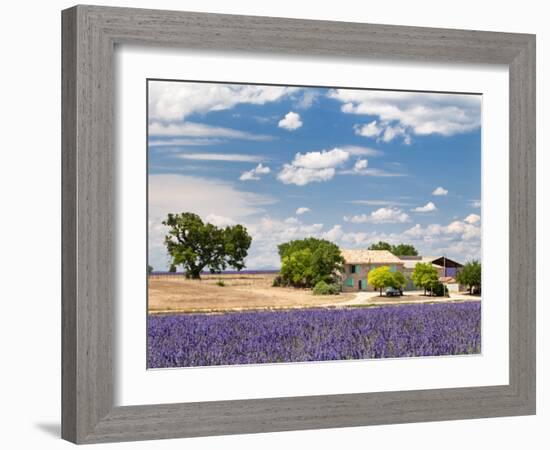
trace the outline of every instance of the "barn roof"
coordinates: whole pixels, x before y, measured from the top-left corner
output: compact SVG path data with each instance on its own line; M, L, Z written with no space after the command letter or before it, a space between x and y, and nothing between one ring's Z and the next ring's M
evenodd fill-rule
M354 249L342 249L341 253L346 263L351 264L402 264L404 262L390 252L386 250L376 250Z
M459 268L463 267L463 265L455 261L443 256L417 256L415 257L403 257L402 260L406 269L414 269L415 265L420 262L423 263L431 263L434 265L442 267L449 267Z

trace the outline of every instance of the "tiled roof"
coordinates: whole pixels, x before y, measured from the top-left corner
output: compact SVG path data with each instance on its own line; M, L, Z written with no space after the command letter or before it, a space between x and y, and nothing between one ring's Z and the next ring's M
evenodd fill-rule
M377 264L402 264L404 262L387 250L375 250L353 249L342 249L341 253L344 258L346 263L351 264L366 264L370 263Z

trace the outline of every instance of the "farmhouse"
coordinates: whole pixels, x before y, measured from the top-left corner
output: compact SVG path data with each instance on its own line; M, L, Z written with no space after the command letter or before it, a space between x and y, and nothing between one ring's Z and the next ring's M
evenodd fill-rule
M403 273L410 281L405 290L412 290L416 288L410 279L415 266L418 263L430 263L438 270L439 280L446 285L450 292L460 291L460 287L456 281L456 276L463 265L444 256L404 256L398 257L386 250L342 249L341 252L345 261L343 279L343 287L344 291L374 291L373 287L367 283L369 271L377 267L384 266L388 266L391 271L398 271Z
M404 261L386 250L342 249L341 253L345 261L344 268L344 280L343 287L344 291L356 291L360 290L367 291L374 291L373 287L367 283L369 271L381 266L388 266L391 271L404 271Z

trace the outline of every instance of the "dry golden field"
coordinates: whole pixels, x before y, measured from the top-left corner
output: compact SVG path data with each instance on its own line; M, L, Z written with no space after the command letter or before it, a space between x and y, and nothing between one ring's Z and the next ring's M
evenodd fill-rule
M204 275L201 280L188 280L181 276L150 276L148 280L148 313L207 312L213 312L231 310L268 309L310 307L332 305L343 303L353 298L353 294L342 294L335 296L313 296L311 290L288 288L272 287L273 278L276 274L225 274L221 275ZM216 285L221 279L225 286Z

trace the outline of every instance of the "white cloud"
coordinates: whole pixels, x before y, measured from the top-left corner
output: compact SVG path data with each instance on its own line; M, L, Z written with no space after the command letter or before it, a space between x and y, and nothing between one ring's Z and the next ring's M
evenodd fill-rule
M432 193L432 195L437 196L445 196L448 194L448 190L440 186L436 187Z
M286 114L284 118L279 121L278 126L287 130L291 131L295 130L299 128L303 125L299 114L291 111Z
M354 171L353 169L349 170L343 170L337 173L345 175L364 175L376 177L401 177L406 176L406 174L397 172L392 172L377 168L368 168L358 171Z
M312 182L318 182L327 181L333 178L336 172L335 168L339 166L349 159L349 153L338 148L335 148L329 151L321 151L309 152L304 154L300 153L296 154L291 164L284 164L282 171L278 175L278 179L285 184L294 184L302 186Z
M222 153L182 153L175 155L177 158L189 160L214 161L237 162L256 162L264 160L264 158L260 156L244 154Z
M239 104L252 104L261 105L271 102L276 102L300 90L301 88L269 86L236 85L228 84L175 82L149 82L149 135L160 137L168 136L179 137L198 137L240 139L263 141L274 139L270 136L258 135L244 131L221 127L211 126L205 124L189 121L189 117L206 114L210 112L230 109Z
M231 184L220 180L189 176L169 174L155 174L149 176L148 202L149 208L149 261L154 268L168 267L168 261L165 248L163 243L166 229L161 223L168 213L192 212L199 215L203 219L219 225L233 223L243 223L255 216L264 212L264 207L277 201L271 197L237 189Z
M461 221L454 221L446 227L444 227L443 232L447 234L454 234L461 235L464 240L469 240L479 238L481 234L481 228L472 224Z
M206 83L172 82L158 81L149 83L149 119L156 121L182 121L192 114L203 114L213 111L227 110L239 104L253 104L260 105L281 100L291 94L299 91L300 88L288 87Z
M361 172L363 170L367 168L368 162L366 159L358 159L355 164L353 170L357 172Z
M164 217L170 212L194 212L202 217L206 217L212 214L219 216L230 217L234 220L238 220L244 217L263 212L263 206L277 203L272 197L244 191L237 189L230 183L220 180L190 176L168 174L155 174L149 176L148 200L150 217Z
M342 170L338 173L340 174L349 175L347 174L356 175L367 175L369 174L369 170L367 168L368 164L368 160L364 159L358 159L355 163L352 169Z
M480 222L481 218L479 215L475 214L470 214L463 220L467 223L472 225L476 224Z
M436 205L432 202L428 202L423 206L421 206L411 209L411 211L419 213L426 213L436 211L437 209Z
M335 225L329 230L322 235L323 238L330 241L337 241L341 239L342 238L344 234L341 225Z
M149 135L157 137L192 137L223 138L243 139L244 140L263 141L272 140L272 136L260 135L233 129L221 127L217 127L194 122L174 123L166 124L152 121L149 125Z
M390 207L382 207L369 214L365 214L350 216L344 216L343 220L352 223L372 223L376 224L387 223L402 223L409 222L410 218L407 213L398 208Z
M358 135L371 138L376 138L377 141L390 142L397 137L402 136L405 144L409 145L412 141L410 135L403 126L397 125L391 125L390 122L386 121L379 122L375 120L367 124L361 125L357 124L354 126L355 134Z
M312 89L307 89L302 92L298 100L295 105L297 108L302 109L309 109L317 99L318 95L317 91L316 91Z
M389 233L374 231L351 232L346 230L338 224L321 236L327 239L330 239L338 245L345 248L365 248L375 242L385 241L391 244L409 243L415 246L421 255L443 255L461 262L465 262L472 259L479 259L481 251L481 230L478 223L473 225L460 221L454 221L447 225L435 224L424 226L417 224L402 232Z
M263 166L260 162L255 168L248 171L246 171L242 173L239 179L242 181L255 180L260 180L260 175L269 174L271 170L268 166Z
M151 140L147 143L149 147L170 147L193 146L203 146L212 145L220 143L220 139L195 138L185 138L183 139L177 139L155 140Z
M234 220L228 217L218 215L214 214L210 214L205 218L205 222L220 227L232 226L236 223Z
M264 268L275 268L280 267L280 259L277 250L279 244L290 240L308 237L320 237L322 233L323 224L319 223L313 224L304 224L295 218L280 220L269 217L263 217L258 220L253 222L246 222L245 224L252 237L252 244L246 261L247 267L259 269Z
M303 214L311 211L310 208L306 207L298 207L295 213L297 215L301 215Z
M375 206L406 206L409 204L404 202L399 201L387 200L351 200L347 202L349 203L362 205Z
M388 141L400 135L404 137L405 143L410 142L409 132L419 135L439 134L445 136L472 131L480 126L481 110L480 96L469 95L384 91L376 91L341 89L334 89L329 92L328 96L341 102L342 106L341 110L345 113L374 116L380 120L356 127L356 133L366 137L377 138Z
M349 159L349 153L338 148L335 148L329 151L319 151L309 152L304 154L300 153L296 154L292 163L295 166L311 169L320 169L337 167Z
M384 128L378 126L378 122L376 120L367 124L361 125L355 125L355 134L366 137L374 138L380 136Z
M420 238L426 241L435 239L439 239L443 242L447 239L454 239L458 237L463 240L468 241L477 239L478 241L481 237L480 216L474 217L467 216L464 221L457 220L453 221L447 225L431 224L425 227L418 224L402 233L405 236L415 238Z
M350 155L355 156L370 156L374 157L383 155L383 152L380 150L362 146L353 146L342 146L338 148L345 151L349 153Z
M480 208L481 206L481 200L472 200L470 204L471 207L476 208Z
M285 184L294 184L299 186L303 186L313 182L320 182L327 181L333 178L335 174L335 168L317 169L310 169L296 166L289 164L285 164L282 170L277 177L279 180Z
M307 225L302 225L301 227L301 231L307 234L315 235L316 234L320 231L321 231L324 225L321 223L313 223L315 224Z

